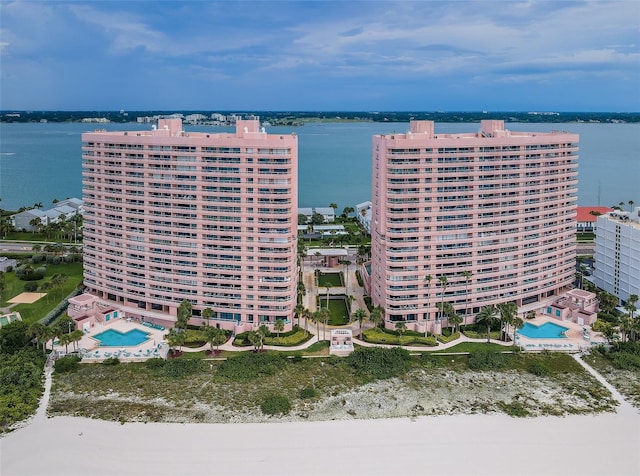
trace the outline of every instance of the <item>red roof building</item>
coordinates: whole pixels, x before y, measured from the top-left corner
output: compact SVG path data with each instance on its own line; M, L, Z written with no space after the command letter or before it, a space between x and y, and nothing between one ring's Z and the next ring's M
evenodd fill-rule
M577 230L580 232L589 232L594 231L598 215L602 215L607 213L613 211L613 208L608 207L595 206L597 207L577 207Z

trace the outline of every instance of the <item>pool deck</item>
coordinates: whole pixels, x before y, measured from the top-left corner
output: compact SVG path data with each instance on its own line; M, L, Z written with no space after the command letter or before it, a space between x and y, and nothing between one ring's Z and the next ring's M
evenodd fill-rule
M563 321L539 314L535 319L524 321L536 326L540 326L548 322L568 328L565 334L567 338L530 338L519 334L516 339L516 343L523 349L528 351L551 350L556 351L575 352L586 351L601 344L606 344L606 340L602 334L594 331L587 327L589 330L587 339L583 330L584 326L568 321Z
M143 361L152 358L165 358L169 349L164 337L167 331L151 328L134 321L129 321L125 319L119 319L101 324L96 324L89 333L85 334L78 344L83 363L101 362L106 359L116 357L122 361ZM125 333L133 329L138 329L150 335L150 339L136 346L125 346L119 347L107 346L101 347L99 341L92 337L108 329L112 329ZM64 355L65 346L58 345L53 348ZM70 344L69 351L74 350Z

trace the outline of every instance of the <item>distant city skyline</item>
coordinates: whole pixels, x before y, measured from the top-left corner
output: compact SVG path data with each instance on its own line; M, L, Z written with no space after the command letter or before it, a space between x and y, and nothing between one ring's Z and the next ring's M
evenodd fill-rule
M425 1L403 2L360 1L254 2L70 2L0 1L0 109L39 110L332 110L375 111L406 110L571 111L640 112L640 3L635 1Z

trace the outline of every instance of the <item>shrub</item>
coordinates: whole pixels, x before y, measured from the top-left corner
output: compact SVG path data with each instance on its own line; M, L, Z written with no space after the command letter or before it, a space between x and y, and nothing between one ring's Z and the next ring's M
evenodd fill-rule
M537 376L545 376L550 374L551 370L542 362L538 360L536 360L528 367L528 371L533 374Z
M362 347L357 349L347 357L347 363L354 369L357 374L368 379L384 379L402 375L409 369L410 363L410 355L405 349L399 348L393 348L389 349L374 347L366 348Z
M513 401L509 403L501 402L499 404L500 408L508 415L515 417L525 417L529 416L529 412L521 403L516 401Z
M219 375L233 381L245 381L254 379L262 375L273 375L285 366L287 362L285 357L278 353L256 353L248 352L228 359L222 362L217 371Z
M640 369L640 356L627 352L622 352L612 355L611 361L614 367L625 370L631 370Z
M31 260L30 260L32 264L37 264L42 262L45 261L45 256L42 254L34 254L31 258Z
M264 415L269 415L288 414L291 410L291 403L288 397L278 394L273 394L265 397L260 406L260 407Z
M174 378L179 378L193 374L203 369L203 361L191 359L174 359L166 361L165 365L157 368L162 375Z
M145 366L150 369L154 370L163 368L165 366L166 362L164 359L160 358L153 358L145 361Z
M119 359L116 357L112 358L105 359L103 362L103 365L109 366L118 365L121 363Z
M471 352L468 357L468 367L473 370L491 370L504 368L506 364L505 358L503 354L489 350L484 349Z
M56 372L64 373L67 372L74 372L78 370L81 358L74 356L66 356L56 360L54 367Z
M30 281L24 284L24 291L27 292L35 292L38 288L38 283L33 281Z
M313 398L317 396L317 392L315 388L311 387L304 387L299 393L299 397L302 399L308 399Z

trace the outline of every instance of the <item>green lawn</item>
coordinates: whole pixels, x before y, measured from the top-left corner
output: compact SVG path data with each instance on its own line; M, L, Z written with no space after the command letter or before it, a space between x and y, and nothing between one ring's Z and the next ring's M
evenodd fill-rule
M49 292L48 295L31 304L19 304L12 307L11 310L20 312L23 320L28 324L35 322L42 318L49 312L66 296L70 293L82 282L83 276L83 264L80 262L76 263L55 265L51 264L46 265L46 272L44 278L35 282L40 285L49 280L54 274L66 274L68 278L61 290L57 289ZM24 292L24 286L27 281L20 281L12 271L11 273L5 273L5 289L2 293L2 298L1 305L4 307L9 306L8 300Z
M329 303L329 307L330 315L328 325L333 326L341 326L349 323L349 314L346 303L345 296L341 295L342 296L330 296ZM326 296L319 296L319 307L326 307L327 303Z
M416 345L433 346L437 345L435 338L431 336L425 337L423 335L413 332L399 336L395 331L382 329L383 328L378 327L377 327L363 331L363 337L366 342L381 344L401 345L408 346Z
M326 287L328 283L332 287L340 287L344 286L344 282L343 282L341 273L326 273L318 272L318 288Z

